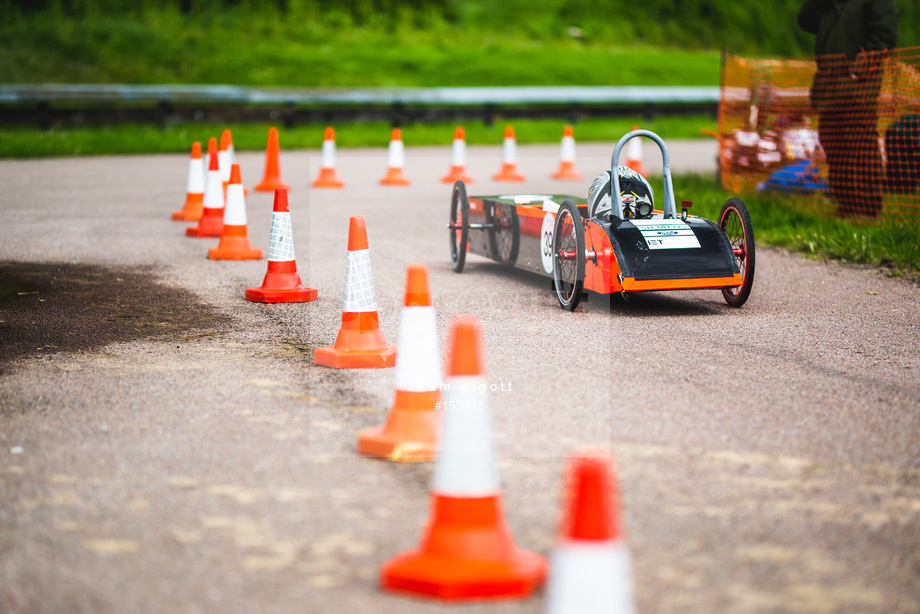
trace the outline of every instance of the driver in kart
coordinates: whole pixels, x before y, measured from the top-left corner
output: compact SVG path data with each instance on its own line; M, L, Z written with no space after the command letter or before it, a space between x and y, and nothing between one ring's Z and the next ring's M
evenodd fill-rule
M617 169L621 200L623 204L623 219L650 217L654 204L654 195L651 187L647 180L635 171L621 164ZM596 177L590 187L588 193L589 217L602 217L609 220L611 213L611 201L610 197L612 177L609 169Z

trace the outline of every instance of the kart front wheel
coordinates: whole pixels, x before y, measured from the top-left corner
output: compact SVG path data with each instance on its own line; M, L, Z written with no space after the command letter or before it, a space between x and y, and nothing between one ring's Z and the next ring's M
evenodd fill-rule
M553 240L553 276L556 295L561 307L568 311L574 311L580 302L583 291L586 258L585 251L584 226L581 215L573 202L566 199L561 205L555 217Z
M719 225L724 231L734 255L743 282L739 287L722 289L723 297L730 306L740 307L747 301L752 288L755 270L755 244L752 224L747 208L739 198L730 198L724 205L719 217Z
M449 228L450 234L450 247L453 271L459 273L463 271L469 238L469 202L464 182L459 180L453 186L451 201L451 208Z

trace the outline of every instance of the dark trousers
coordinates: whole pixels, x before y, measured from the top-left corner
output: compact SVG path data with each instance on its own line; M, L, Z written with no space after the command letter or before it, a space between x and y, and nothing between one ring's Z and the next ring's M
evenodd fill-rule
M842 216L860 215L877 217L882 207L882 192L884 173L878 139L878 99L880 79L861 80L841 75L827 80L822 102L819 106L819 138L827 160L831 196L836 201L838 214Z

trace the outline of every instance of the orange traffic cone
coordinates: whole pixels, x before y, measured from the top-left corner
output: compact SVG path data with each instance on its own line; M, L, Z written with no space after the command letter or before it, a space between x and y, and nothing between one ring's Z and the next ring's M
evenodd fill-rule
M395 400L385 426L365 431L358 436L358 451L363 455L379 457L398 462L420 462L433 460L435 456L440 420L437 403L441 400L441 379L435 311L431 305L427 266L415 263L407 268L407 274L404 306L401 313L395 375Z
M261 249L253 248L247 232L246 206L239 164L233 164L227 190L227 197L224 214L222 235L218 247L209 249L209 258L219 260L239 260L262 259Z
M271 225L267 272L261 287L246 289L245 298L250 301L268 303L308 302L317 299L318 293L316 289L304 287L297 271L294 251L291 220L288 204L287 189L278 187L275 191Z
M648 174L643 165L642 159L643 155L642 142L641 137L637 137L630 140L627 145L627 157L626 166L643 176L647 176ZM633 126L631 130L638 130L639 126Z
M230 180L232 162L229 144L232 140L229 129L225 129L222 133L219 141L218 164L224 194L226 200L226 190Z
M290 186L282 179L280 169L280 150L278 138L278 133L276 127L271 127L268 133L268 137L266 149L266 157L264 173L262 181L253 188L257 191L265 191L270 192L274 191L278 188L289 188Z
M553 552L547 594L547 614L596 614L613 612L630 614L636 611L633 594L630 556L620 528L617 496L610 469L610 459L602 454L583 454L575 456L570 463L567 490L568 497L561 538Z
M230 181L230 176L232 165L236 163L235 158L235 148L233 142L232 134L229 129L225 129L222 133L220 141L219 160L219 167L221 171L222 180L226 199L226 191ZM244 196L248 196L248 190L244 185L243 190ZM223 154L223 159L220 158Z
M568 180L580 180L583 176L575 169L575 147L574 132L572 126L565 125L561 145L560 165L556 172L551 176L555 179Z
M220 177L216 138L211 138L208 145L209 157L209 167L206 177L203 201L203 212L197 226L186 228L186 235L192 237L220 237L223 231L224 195Z
M335 161L335 156L336 150L334 129L331 127L326 127L324 135L324 139L322 147L321 167L318 177L310 184L314 187L339 188L344 187L344 183L339 179L336 168Z
M179 221L198 221L202 215L205 184L204 179L204 167L200 142L194 142L192 146L191 157L189 161L187 180L187 195L182 210L172 213L171 219Z
M441 178L441 182L448 183L453 183L460 180L466 183L472 183L473 179L467 172L465 160L466 156L466 146L464 129L458 125L455 130L452 146L451 165L448 174Z
M315 349L314 354L314 364L335 368L379 368L395 366L396 347L387 345L385 337L379 325L366 230L365 220L361 215L350 218L342 323L334 345Z
M518 171L516 159L516 142L514 130L512 126L506 126L503 144L503 161L502 166L498 174L492 176L495 181L523 182L526 178Z
M388 168L385 177L379 180L380 185L409 185L410 183L404 172L405 161L404 146L399 128L393 128L391 135L391 139L388 151Z
M526 597L543 581L546 573L546 561L536 554L518 549L503 515L498 474L494 466L488 406L488 381L485 375L478 320L467 318L453 320L449 341L450 350L444 389L443 424L440 447L431 485L432 510L429 522L418 548L391 559L381 568L381 586L386 589L432 596L446 600L459 600L498 597Z

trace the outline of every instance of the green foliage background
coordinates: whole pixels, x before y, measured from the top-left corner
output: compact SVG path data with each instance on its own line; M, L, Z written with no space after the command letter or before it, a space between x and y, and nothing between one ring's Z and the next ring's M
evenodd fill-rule
M175 83L231 83L243 85L356 86L682 84L717 85L720 48L737 55L788 57L810 55L814 40L796 27L795 16L801 1L746 2L733 0L391 0L0 0L0 82ZM897 0L901 13L900 46L917 46L920 11L912 1Z

